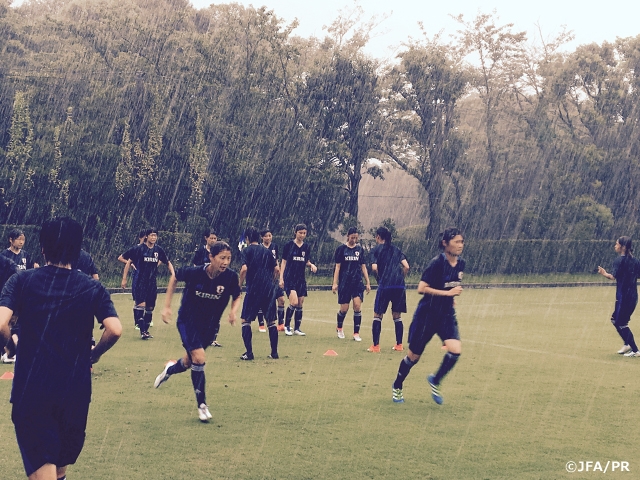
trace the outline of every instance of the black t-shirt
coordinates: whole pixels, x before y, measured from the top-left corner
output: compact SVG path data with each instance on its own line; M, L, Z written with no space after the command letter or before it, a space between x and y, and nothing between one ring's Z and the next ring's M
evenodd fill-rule
M209 254L209 250L207 250L206 246L202 244L196 251L193 258L192 263L193 265L198 266L204 265L210 263Z
M305 280L305 271L307 262L310 261L310 249L309 245L305 243L300 248L293 239L284 246L282 259L286 261L285 271L284 272L283 277L286 282L300 282Z
M4 256L0 256L0 290L2 289L8 279L14 274L20 272L17 266L13 261L8 258Z
M242 263L247 266L246 280L247 288L247 292L259 294L265 294L271 290L274 284L274 270L276 266L276 261L271 252L260 245L254 244L246 247L242 252Z
M240 290L238 274L231 269L227 269L212 279L207 274L205 266L179 268L176 272L176 280L185 282L181 303L178 316L178 321L188 323L195 326L203 334L212 333L219 321L231 297L236 300L240 295Z
M23 271L34 268L34 261L29 253L23 249L17 254L13 252L9 249L4 249L0 254L1 255L13 261L17 265L18 269Z
M156 244L151 249L144 243L128 249L122 256L126 260L132 260L132 263L135 264L137 271L137 280L139 283L148 282L156 282L159 261L167 265L169 261L162 247Z
M640 261L633 257L622 255L613 261L612 274L616 279L616 297L618 300L625 301L627 300L635 302L638 298L637 285L637 280L640 275Z
M334 257L335 264L340 264L338 288L341 290L345 288L362 286L362 267L366 262L363 248L358 243L351 249L348 245L344 244L337 248Z
M377 265L378 272L377 277L379 287L390 288L405 288L405 281L404 270L401 262L407 258L397 247L391 244L386 243L377 245L371 252L371 263Z
M80 250L80 255L77 261L72 264L72 268L80 271L90 276L99 274L96 267L90 254L84 250Z
M77 270L61 268L50 265L12 276L5 285L0 298L0 305L10 308L18 318L20 333L16 356L15 374L11 396L11 403L47 399L63 400L70 397L89 401L91 393L90 359L91 341L95 317L100 324L107 317L118 317L109 294L103 285Z
M451 266L444 253L442 253L431 260L422 275L421 280L436 290L450 290L457 286L461 285L465 263L464 259L458 258L456 266ZM428 308L431 313L438 314L454 314L454 308L453 310L454 297L438 296L425 294L420 301L420 306Z

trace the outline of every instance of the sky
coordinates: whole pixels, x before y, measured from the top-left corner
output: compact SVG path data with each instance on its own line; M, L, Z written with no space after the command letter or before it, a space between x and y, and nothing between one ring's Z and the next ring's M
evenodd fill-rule
M531 39L536 31L536 23L540 25L545 36L560 32L563 25L574 32L575 40L566 47L571 50L580 45L594 42L613 41L618 37L636 36L640 34L640 3L636 0L623 0L611 3L579 0L540 0L525 2L498 0L477 1L469 0L432 1L416 0L359 0L365 12L365 17L391 15L377 29L378 36L371 40L365 51L380 59L392 59L403 41L411 37L418 39L423 38L418 26L418 21L422 21L429 37L443 30L444 41L460 27L449 15L463 14L470 21L479 11L490 14L494 9L499 17L499 24L514 23L514 31L528 31ZM265 5L288 23L297 18L300 24L294 33L303 37L315 36L322 38L325 33L322 28L336 18L341 9L352 7L354 2L346 0L325 0L319 1L297 0L235 0L240 4L258 7ZM191 0L196 9L207 7L212 0Z

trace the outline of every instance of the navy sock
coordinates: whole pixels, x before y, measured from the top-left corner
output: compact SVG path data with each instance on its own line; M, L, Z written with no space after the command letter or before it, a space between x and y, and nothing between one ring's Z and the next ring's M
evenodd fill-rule
M134 325L139 327L142 319L144 315L144 308L133 307L134 323Z
M277 308L277 312L278 324L283 324L284 322L284 306L278 306Z
M269 324L268 329L271 351L272 354L277 354L278 340L278 332L276 323L275 322Z
M403 387L403 382L406 377L409 373L411 369L418 361L413 362L408 356L405 356L401 362L398 371L397 377L393 385L393 388L402 389Z
M615 326L616 330L623 341L625 345L627 345L627 341L625 329L620 327Z
M624 328L622 333L625 333L626 341L625 339L625 344L630 346L632 352L637 352L638 348L635 342L634 336L629 327L628 326Z
M361 325L362 319L362 313L360 312L354 312L353 318L354 322L354 334L359 333Z
M342 312L340 310L337 314L337 328L341 329L343 328L343 324L346 316L346 312Z
M198 407L203 403L207 404L206 403L205 386L205 374L204 370L205 364L199 364L193 363L191 367L191 377L194 390Z
M187 370L187 367L184 366L182 357L177 362L177 363L167 369L167 373L170 375L181 373Z
M299 330L300 329L303 313L303 308L301 307L296 307L295 310L295 330Z
M149 326L151 322L152 318L152 311L150 310L145 310L143 316L143 317L140 323L140 331L143 332L148 332Z
M396 344L402 344L403 338L403 324L401 318L396 318L398 319L394 319L394 323L396 340Z
M434 382L437 386L447 374L454 366L458 360L461 354L455 354L447 351L443 359L440 367L434 378Z
M242 328L241 330L242 334L242 338L244 342L245 348L247 353L252 353L252 335L251 324L249 323L242 323Z
M218 322L216 326L213 340L215 341L217 338L220 328L220 323Z
M373 344L374 346L379 345L380 341L381 329L381 322L382 320L380 318L374 317L373 324L372 323Z
M265 322L264 321L264 315L261 309L257 314L258 323L260 326L264 326Z
M286 327L289 327L295 310L295 307L293 307L290 305L289 305L286 311L285 324Z

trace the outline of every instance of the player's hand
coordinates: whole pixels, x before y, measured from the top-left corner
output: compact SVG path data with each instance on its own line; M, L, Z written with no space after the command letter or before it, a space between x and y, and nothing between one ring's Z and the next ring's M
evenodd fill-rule
M461 294L463 289L462 286L457 286L448 291L449 292L449 296L457 296Z
M165 307L162 312L162 319L165 324L167 324L171 321L172 315L172 311L170 307Z
M228 320L229 322L232 326L235 325L236 321L236 314L233 312L231 312L230 311Z
M40 265L39 264L34 262L34 268L40 268Z
M126 279L124 280L122 280L121 284L121 288L124 289L126 289L127 285L127 283Z
M310 264L310 269L312 273L316 273L317 272L317 268L316 265L312 264Z
M607 276L607 272L603 267L599 266L598 267L598 273L604 276Z
M371 290L371 285L369 284L368 283L365 287L366 293L369 294Z
M338 285L334 283L332 286L332 293L336 294L337 293Z

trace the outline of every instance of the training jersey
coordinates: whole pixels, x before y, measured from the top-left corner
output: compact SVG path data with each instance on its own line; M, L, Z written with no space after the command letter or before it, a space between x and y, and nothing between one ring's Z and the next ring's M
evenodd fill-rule
M0 292L7 281L13 274L20 272L16 264L11 260L3 256L0 256Z
M305 281L305 271L307 262L310 261L310 249L309 245L305 243L299 247L293 239L284 245L282 259L286 261L285 272L284 270L283 278L285 282L301 282Z
M242 264L247 266L246 280L247 288L247 292L254 294L267 294L273 287L275 278L274 275L274 270L276 266L276 261L271 252L260 245L255 244L251 244L242 250Z
M11 403L46 399L56 401L72 397L81 401L90 401L91 390L90 357L94 318L100 323L107 317L118 317L109 294L103 285L79 271L48 265L38 269L34 269L12 276L6 283L0 298L0 305L9 308L19 317L20 337L17 348L15 371L11 395Z
M270 247L266 247L264 244L260 244L265 248L266 248L271 252L273 256L277 263L279 256L279 250L278 245L272 242L269 246Z
M340 264L338 288L341 290L345 288L355 287L359 287L363 285L362 276L362 267L366 262L363 248L358 243L352 248L345 244L343 244L336 249L334 257L335 264Z
M638 297L637 286L637 280L640 275L640 261L632 256L621 255L614 260L612 268L612 274L616 280L616 299L623 300L637 301Z
M29 253L23 249L17 254L8 248L3 251L0 254L1 255L13 261L17 265L18 269L23 271L34 268L34 261Z
M430 261L422 275L421 280L436 290L450 290L457 286L461 286L465 264L465 260L459 257L456 266L451 266L444 253L441 253ZM454 313L454 297L430 295L425 293L419 303L419 307L427 308L431 313L441 315Z
M198 266L204 265L210 263L209 255L209 251L204 244L196 250L192 262L193 265Z
M178 321L191 324L203 333L217 325L228 303L230 298L237 299L240 295L239 277L236 272L228 268L212 279L208 276L205 265L195 267L181 267L176 272L176 280L185 282L181 303L178 315Z
M84 250L81 249L80 254L76 262L72 262L72 268L80 271L90 276L98 274L98 271L90 254Z
M378 284L378 288L405 288L405 281L404 270L401 263L406 257L395 245L384 243L376 246L371 252L371 263L377 265L378 272L377 276Z
M168 264L169 261L162 247L156 244L150 248L144 243L127 250L122 256L126 260L132 260L132 263L135 264L137 271L137 283L146 282L155 283L158 269L158 262Z

